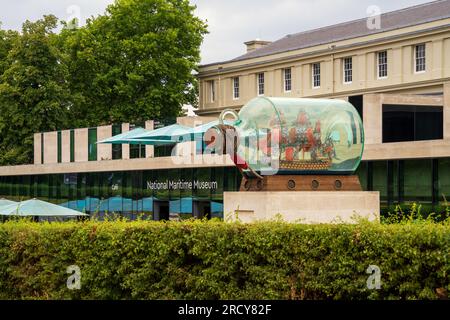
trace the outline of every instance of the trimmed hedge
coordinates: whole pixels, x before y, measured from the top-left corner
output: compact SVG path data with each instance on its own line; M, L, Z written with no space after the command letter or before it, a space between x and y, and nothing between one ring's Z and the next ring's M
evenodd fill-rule
M197 221L175 222L116 222L35 223L29 222L8 222L0 225L0 298L5 299L432 299L448 297L450 265L450 223L437 224L428 222L390 225L363 222L356 225L306 225L271 222L249 224ZM78 265L81 269L81 290L69 290L66 286L69 265ZM369 276L366 271L369 265L377 265L381 270L381 290L368 289L366 283Z

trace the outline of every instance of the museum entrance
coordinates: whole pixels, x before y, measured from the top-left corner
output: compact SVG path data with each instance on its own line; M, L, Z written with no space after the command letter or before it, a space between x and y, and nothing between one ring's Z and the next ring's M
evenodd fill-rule
M153 206L153 208L154 220L158 221L165 220L169 220L170 215L169 212L169 201L154 201Z
M211 202L209 201L193 201L193 215L195 218L202 219L205 217L208 219L211 219Z

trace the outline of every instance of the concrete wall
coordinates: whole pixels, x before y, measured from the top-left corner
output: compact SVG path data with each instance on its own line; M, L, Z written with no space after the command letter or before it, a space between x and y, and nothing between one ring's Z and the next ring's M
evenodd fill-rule
M97 144L97 159L101 161L104 160L112 160L112 144ZM111 137L112 135L112 125L107 125L109 126L102 126L97 128L97 140L100 141Z
M87 127L82 129L76 129L74 134L75 136L75 162L87 162L88 160L88 131Z
M217 117L211 116L203 116L189 117L185 116L187 117L178 117L177 119L177 123L188 127L194 127L211 122L217 120Z
M63 163L67 163L70 162L70 130L65 130L61 132L62 146L62 161Z
M57 163L57 132L48 132L43 134L44 140L44 163L47 164Z
M146 158L153 158L154 156L154 146L146 145L145 149L146 151ZM149 120L145 122L145 129L149 130L153 130L154 128L154 122L153 120Z
M72 163L67 163L36 165L0 166L0 176L17 176L43 174L78 173L89 172L108 172L134 170L152 170L178 168L196 168L219 167L235 167L229 156L208 155L198 156L185 158L177 157L174 158L170 157L149 158L120 160L96 161L88 161Z
M443 98L444 114L444 139L450 139L450 82L446 82L444 85L444 94Z
M380 94L368 94L363 96L363 113L365 137L365 145L376 144L382 144L382 108L383 104L404 105L410 105L414 106L418 105L431 106L437 106L442 107L444 104L444 98L439 96L428 96L406 95ZM448 114L450 110L445 108L444 111L444 117L445 121L450 121L450 117ZM450 130L450 123L449 123L446 130ZM446 126L444 122L444 129Z
M281 215L282 219L289 222L310 223L336 223L340 222L355 223L354 216L358 216L367 218L371 221L379 221L380 203L379 196L379 192L369 192L347 191L336 192L318 191L294 191L292 192L224 192L224 219L228 221L234 221L237 217L241 221L245 223L275 219L277 215Z
M445 140L429 140L425 141L403 142L372 144L366 144L364 149L363 160L380 160L403 159L437 158L442 157L450 157L450 139Z
M41 143L41 133L35 133L34 136L34 164L41 164Z
M128 144L123 144L122 147L122 159L130 159L130 149ZM123 123L122 126L122 133L124 133L130 131L130 124L128 123Z

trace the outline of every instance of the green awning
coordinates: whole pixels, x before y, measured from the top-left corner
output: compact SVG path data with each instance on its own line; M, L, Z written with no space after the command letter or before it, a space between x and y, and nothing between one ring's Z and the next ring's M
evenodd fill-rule
M87 214L67 208L47 202L36 199L29 200L0 207L0 215L11 216L34 216L57 217L66 217L83 216L87 216Z
M174 124L168 126L153 130L142 133L134 136L133 139L139 139L162 140L169 140L174 141L174 143L178 142L180 137L188 137L192 132L192 128L188 127L178 124Z
M96 143L99 143L121 144L130 143L128 142L121 142L124 141L133 141L129 139L132 139L137 135L150 131L143 128L139 127L138 128L125 132L122 133L106 139L102 140Z

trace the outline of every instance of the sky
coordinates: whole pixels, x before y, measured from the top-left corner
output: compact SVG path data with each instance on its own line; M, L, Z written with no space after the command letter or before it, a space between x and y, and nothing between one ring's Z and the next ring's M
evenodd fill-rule
M201 63L205 64L232 59L245 53L245 47L244 42L257 39L272 41L282 38L286 35L338 23L366 17L372 12L373 6L377 6L382 13L431 1L429 0L286 0L190 0L192 4L197 6L195 13L203 20L207 21L209 34L205 36L204 42L201 48ZM23 21L39 19L42 15L51 13L64 20L70 20L74 17L78 17L82 21L89 17L103 13L107 5L114 0L0 0L0 19L3 29L11 29L20 30Z

